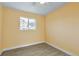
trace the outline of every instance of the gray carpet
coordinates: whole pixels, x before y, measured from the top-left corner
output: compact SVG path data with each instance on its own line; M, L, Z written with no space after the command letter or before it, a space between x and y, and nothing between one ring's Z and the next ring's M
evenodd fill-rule
M45 43L41 43L41 44L34 45L26 47L20 48L15 49L3 52L2 55L3 56L69 56L69 55L53 47L52 47Z

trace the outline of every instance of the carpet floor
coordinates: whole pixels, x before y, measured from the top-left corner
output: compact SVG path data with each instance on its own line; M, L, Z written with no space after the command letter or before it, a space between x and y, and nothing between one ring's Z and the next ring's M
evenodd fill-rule
M2 53L2 56L69 56L69 55L53 47L52 47L49 45L45 43L41 43L41 44L34 45L26 47L14 49L13 50L5 51Z

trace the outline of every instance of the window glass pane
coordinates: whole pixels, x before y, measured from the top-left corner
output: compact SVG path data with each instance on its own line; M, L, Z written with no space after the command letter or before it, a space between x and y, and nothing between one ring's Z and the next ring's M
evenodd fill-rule
M29 29L36 29L36 20L34 19L29 19Z
M28 18L20 17L20 30L28 30Z

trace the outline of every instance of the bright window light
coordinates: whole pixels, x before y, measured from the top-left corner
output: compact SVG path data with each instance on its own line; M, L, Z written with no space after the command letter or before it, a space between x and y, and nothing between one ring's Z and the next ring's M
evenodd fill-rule
M28 18L20 17L20 30L28 30Z
M36 20L35 19L25 18L24 17L20 17L20 30L35 30L36 28Z
M35 19L29 19L29 29L34 29L32 30L36 29L36 23Z

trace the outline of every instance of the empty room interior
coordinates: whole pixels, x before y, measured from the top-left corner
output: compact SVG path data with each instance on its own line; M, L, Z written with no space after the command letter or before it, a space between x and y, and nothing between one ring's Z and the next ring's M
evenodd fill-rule
M77 2L0 2L0 55L3 56L78 56L79 54L79 3Z

